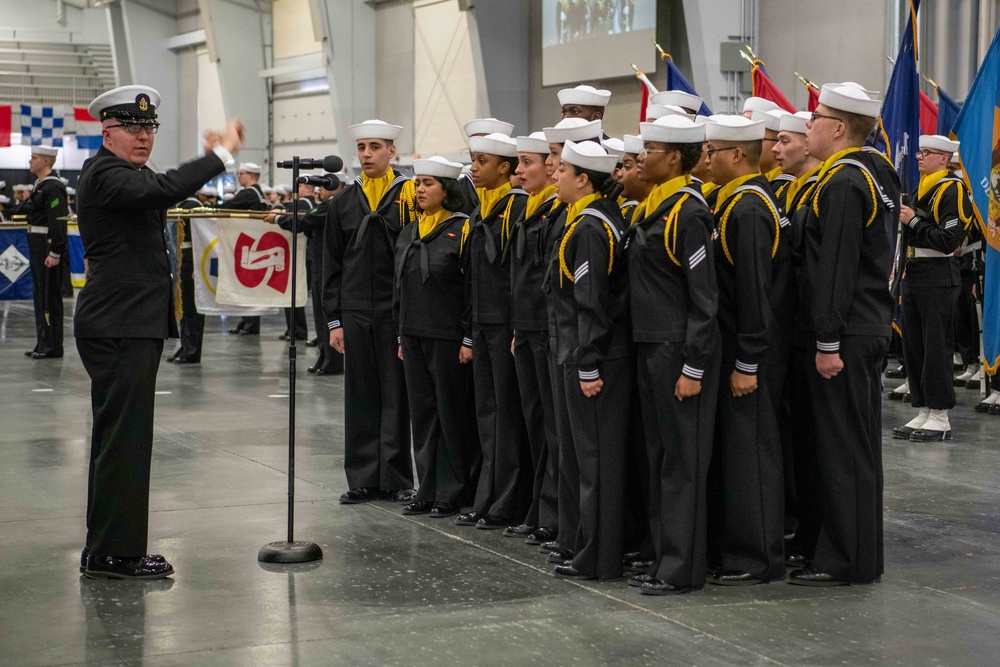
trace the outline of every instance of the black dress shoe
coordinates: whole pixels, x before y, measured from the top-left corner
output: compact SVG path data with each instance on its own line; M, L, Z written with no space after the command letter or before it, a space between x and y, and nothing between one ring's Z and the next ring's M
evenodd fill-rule
M379 489L360 487L348 491L340 496L339 500L341 504L360 504L379 499Z
M1000 415L1000 403L994 404L989 407L988 414L993 415Z
M458 513L460 507L456 505L445 503L434 503L430 512L431 518L441 518L453 516Z
M802 553L786 553L786 567L793 568L805 568L808 564L808 559Z
M545 542L540 545L538 549L539 553L547 554L554 550L561 548L557 541L553 540L554 541Z
M316 375L318 376L339 375L343 375L343 370L333 370L321 368L316 370Z
M902 367L897 367L899 368L887 370L884 376L889 379L906 379L906 370Z
M645 583L649 581L653 581L654 579L653 575L646 573L639 573L631 575L627 582L630 587L641 587Z
M320 368L316 365L307 368L307 372L311 374L312 374L316 373L319 369Z
M574 555L573 550L566 548L560 548L552 550L548 554L547 561L551 563L557 563L559 564L573 560Z
M43 359L54 359L63 357L63 353L46 353L34 352L31 354L31 358L36 360Z
M974 407L974 411L978 413L988 413L992 404L984 402L979 403Z
M80 573L85 573L90 551L89 547L85 546L81 552L80 565L79 569ZM162 555L156 554L147 554L145 558L153 562L162 563L166 563L166 559Z
M30 359L35 352L35 350L33 349L24 352L24 356L29 357Z
M456 519L455 524L461 526L477 526L478 521L485 516L474 511L470 511L459 515Z
M557 577L569 579L586 580L593 580L598 578L595 576L586 574L577 570L570 565L560 565L555 568L554 572Z
M182 365L199 364L201 360L197 360L186 357L178 357L172 362L176 365Z
M318 343L318 339L314 338L313 339L306 341L305 345L308 347L317 347Z
M286 333L279 335L278 339L282 341L286 341L290 340L290 336Z
M636 573L645 571L654 564L654 560L645 560L641 558L626 558L624 561L624 570L627 572Z
M640 593L646 595L654 595L661 596L682 594L701 589L701 587L681 586L676 586L655 578L640 585Z
M479 520L476 524L476 529L487 530L495 530L504 528L510 525L510 520L506 518L488 514L479 519Z
M807 586L822 587L829 587L850 585L850 582L837 579L829 574L815 570L809 567L804 568L790 572L788 580L790 584Z
M918 429L906 426L899 426L892 429L891 436L894 439L898 439L909 440L911 435Z
M418 515L430 513L433 506L433 503L429 501L414 501L403 506L402 514L407 515Z
M723 570L711 575L708 580L711 584L726 586L747 586L768 583L764 580L756 577L748 572L736 570Z
M531 545L538 545L555 540L558 534L557 529L549 527L539 527L526 538L526 544Z
M238 326L228 330L228 333L231 334L236 335L241 333L242 332L242 328Z
M416 491L411 488L409 489L402 489L390 492L390 497L394 502L401 503L410 503L414 501L416 497Z
M503 537L526 538L537 528L526 524L521 524L514 526L509 526L503 531Z
M259 331L252 331L244 329L239 332L241 336L254 336L259 335Z
M98 579L130 579L137 580L160 579L172 575L175 571L167 561L155 561L146 556L129 558L120 558L112 556L98 556L92 554L89 558L84 574L87 578Z

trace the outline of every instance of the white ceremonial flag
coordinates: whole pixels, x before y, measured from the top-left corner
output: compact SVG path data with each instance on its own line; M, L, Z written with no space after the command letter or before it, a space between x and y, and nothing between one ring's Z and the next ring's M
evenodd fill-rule
M218 221L213 218L195 218L190 221L187 232L191 235L194 270L195 301L198 313L206 315L234 315L238 316L268 314L273 313L273 308L254 308L220 304L216 298L220 266L218 251Z
M276 226L257 219L219 219L219 275L216 298L220 304L247 306L271 306L290 307L292 265L291 254L292 235ZM296 307L305 307L308 298L305 266L306 238L299 234L297 254Z

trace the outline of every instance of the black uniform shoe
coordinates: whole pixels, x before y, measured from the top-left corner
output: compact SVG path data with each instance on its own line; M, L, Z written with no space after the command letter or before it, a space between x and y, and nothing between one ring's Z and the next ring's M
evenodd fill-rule
M655 563L651 560L645 560L641 558L626 558L624 561L624 570L627 572L636 573L645 571Z
M279 335L278 339L282 341L286 341L290 340L290 337L287 332L286 333Z
M46 353L34 352L31 354L31 358L36 360L43 359L54 359L63 357L63 353Z
M795 568L803 568L808 565L808 561L804 554L791 552L786 554L786 567Z
M815 570L809 567L807 567L791 572L788 580L790 584L820 587L829 587L850 585L850 582L837 579L829 574Z
M470 511L459 515L454 524L461 526L477 526L478 521L485 516L474 511Z
M911 435L918 429L906 426L893 427L891 437L894 439L898 439L909 440Z
M79 570L81 574L85 572L90 551L89 547L85 546L81 552L80 565ZM144 557L153 562L166 563L165 559L162 555L156 554L148 554Z
M178 350L168 357L167 357L166 361L169 363L173 363L179 355L180 353L180 349L178 349Z
M311 374L312 374L316 373L319 368L316 364L307 368L307 372Z
M547 554L554 550L561 548L557 541L553 540L554 541L545 542L540 545L538 549L539 553Z
M418 515L430 513L433 505L433 503L429 501L414 501L403 506L402 514L407 515Z
M951 430L944 431L924 429L922 428L913 431L910 435L909 440L913 442L933 442L951 440L952 436Z
M458 513L460 507L456 505L445 503L434 503L434 504L430 512L430 518L443 518L453 516Z
M259 331L252 331L244 329L239 332L241 336L254 336L259 335Z
M983 402L978 403L974 408L974 411L978 413L989 413L990 407L994 404Z
M661 596L682 594L701 589L701 587L679 586L673 585L661 580L653 579L642 584L640 588L640 593L646 595L654 595Z
M316 370L316 376L338 375L342 375L344 373L343 369L337 370L333 370L321 368Z
M359 487L348 491L340 496L339 500L341 504L360 504L379 499L379 490L374 488Z
M487 530L497 530L503 528L505 528L510 525L510 519L488 514L479 519L479 520L476 524L476 529Z
M120 558L112 556L104 556L90 555L84 574L87 578L100 579L126 579L143 580L164 578L173 574L175 569L166 561L154 561L147 557Z
M521 524L514 526L509 526L503 531L503 537L526 538L537 528L526 524Z
M901 366L895 369L891 369L885 372L885 377L889 379L902 379L906 378L906 373L904 368Z
M531 545L538 545L555 540L558 533L556 528L548 527L539 527L526 538L526 544Z
M182 365L199 364L201 360L196 360L186 357L178 357L172 362L176 365Z
M416 497L416 491L411 488L409 489L400 489L390 493L391 500L398 503L409 503L414 501Z
M241 333L242 332L242 328L238 326L228 330L228 333L231 334L236 335Z
M713 584L727 586L747 586L768 583L764 580L756 577L748 572L736 570L723 570L709 576L708 581Z
M641 587L645 583L649 581L653 581L654 579L653 575L646 573L638 573L632 575L627 582L629 586L634 587Z
M1000 404L994 404L989 407L988 414L993 415L1000 415Z
M572 560L574 556L573 550L566 548L560 548L552 550L548 554L547 562L556 563L561 564Z
M313 339L306 341L305 345L308 347L317 347L318 343L318 339L317 338L313 338Z
M593 580L598 578L595 576L586 574L577 570L570 565L560 565L555 568L554 572L557 577L569 579L586 580Z
M26 351L24 352L24 356L29 357L29 358L32 357L35 352L35 351L33 348L32 350Z

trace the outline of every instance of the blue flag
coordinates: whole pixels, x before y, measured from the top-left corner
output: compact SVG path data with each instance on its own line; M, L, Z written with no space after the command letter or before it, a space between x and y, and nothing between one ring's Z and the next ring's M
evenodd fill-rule
M961 110L961 106L942 89L938 86L936 89L939 101L939 106L937 128L936 133L945 136L949 136L954 127L956 121Z
M0 229L0 301L13 300L31 300L33 296L33 286L29 263L29 252L27 238L27 229L23 226L18 229Z
M1000 365L1000 227L1000 121L1000 31L998 31L982 64L953 128L956 138L961 142L960 157L978 222L982 227L987 246L985 250L985 289L983 299L983 363L988 375L995 375Z
M901 187L904 193L915 193L919 180L916 158L920 128L919 76L917 69L918 51L914 28L920 0L909 0L910 14L886 93L876 133L875 146L889 157L900 176Z
M662 57L667 66L666 85L665 90L679 90L694 95L698 95L695 89L685 78L670 56L666 54ZM697 115L709 116L713 113L704 101Z

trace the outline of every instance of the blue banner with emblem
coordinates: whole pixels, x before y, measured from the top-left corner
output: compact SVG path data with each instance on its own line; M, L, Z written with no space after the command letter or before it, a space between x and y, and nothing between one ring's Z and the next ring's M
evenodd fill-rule
M84 249L77 224L72 222L67 224L67 235L69 262L72 284L74 288L81 288L85 283L85 274L86 270Z
M0 227L0 300L33 300L33 285L29 263L29 255L26 225L5 225Z
M907 24L886 93L875 138L875 147L887 155L900 175L901 187L904 194L916 192L919 180L916 156L919 137L921 133L920 122L919 76L917 68L918 50L915 29L920 2L916 0L910 0Z

